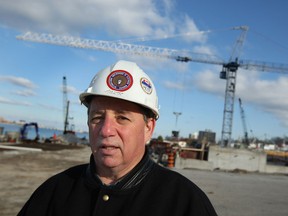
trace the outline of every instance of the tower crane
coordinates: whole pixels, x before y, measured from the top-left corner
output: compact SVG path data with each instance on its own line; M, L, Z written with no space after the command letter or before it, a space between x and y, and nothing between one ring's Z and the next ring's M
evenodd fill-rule
M86 39L74 37L41 33L29 32L24 33L16 37L17 39L35 42L44 43L62 46L68 46L78 48L84 48L110 52L151 57L156 57L172 59L181 62L194 62L218 65L222 65L222 70L220 73L220 79L226 79L225 99L223 119L221 141L221 146L230 146L231 140L233 118L234 102L236 83L236 78L238 67L247 70L252 70L274 72L288 74L288 65L255 61L243 60L239 60L238 56L240 48L242 47L248 28L246 25L232 28L234 30L242 30L241 34L236 43L229 61L224 61L213 55L197 53L185 50L180 50L154 47L125 43L119 41L117 42L100 40Z
M69 102L67 94L67 81L65 76L63 76L63 87L62 85L63 89L63 114L64 124L64 128L63 132L65 135L67 131L69 126Z
M239 101L240 113L242 121L243 128L244 132L244 144L248 146L249 144L248 134L245 115L244 109L243 107L241 98L239 98L238 101Z
M70 126L69 119L74 119L69 116L69 111L70 101L68 100L67 89L67 81L66 76L63 76L63 82L62 86L63 90L63 109L64 127L63 134L72 133L72 134L74 133L73 128L73 124L71 125Z

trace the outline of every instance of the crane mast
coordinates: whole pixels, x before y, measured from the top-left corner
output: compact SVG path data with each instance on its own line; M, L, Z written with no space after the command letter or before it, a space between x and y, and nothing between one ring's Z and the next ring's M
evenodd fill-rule
M222 124L221 141L221 147L230 146L231 141L232 129L233 121L234 105L234 101L236 86L236 78L238 66L237 62L231 62L230 64L224 65L222 70L220 73L220 78L222 79L226 79L226 83L225 94L224 103L223 120Z
M238 59L240 56L242 47L248 30L248 26L241 26L239 27L235 27L236 30L242 30L241 34L237 40L232 52L229 62L227 64L223 64L223 69L220 73L220 78L222 79L226 79L225 97L224 102L224 106L223 119L221 137L221 145L222 147L226 146L230 146L231 142L232 129L233 121L235 90L236 92L236 80L238 68L239 66Z
M243 128L244 132L244 144L248 146L249 145L248 132L246 122L245 114L244 109L243 107L241 98L239 98L238 101L239 101L240 113L242 121Z
M67 93L67 81L65 76L63 76L63 85L62 83L63 91L63 114L64 124L64 128L63 133L66 134L67 129L68 131L69 124L69 120L68 122L69 116L69 103Z
M254 70L272 72L288 74L288 65L247 60L239 60L239 55L248 30L247 26L232 27L233 30L240 30L242 31L240 36L236 42L232 53L228 62L220 59L217 56L193 52L185 50L179 50L138 45L119 42L77 38L70 36L65 36L49 34L29 32L23 34L16 37L17 39L41 43L45 43L55 45L98 50L132 55L139 55L149 57L155 57L172 59L181 62L193 62L218 65L222 65L222 70L220 73L220 79L226 79L225 98L223 119L221 139L221 146L230 146L233 121L234 101L236 86L236 78L238 67L247 70Z

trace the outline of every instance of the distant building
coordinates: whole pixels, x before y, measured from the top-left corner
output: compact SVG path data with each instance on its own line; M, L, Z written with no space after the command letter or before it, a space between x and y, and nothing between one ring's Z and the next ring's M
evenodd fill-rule
M198 138L198 132L194 132L193 134L189 134L189 139L192 139L197 140Z
M198 141L200 141L200 142L205 138L207 142L214 143L216 142L216 133L209 130L205 130L207 131L199 131L198 136Z
M179 131L174 131L173 129L172 134L172 138L179 138Z

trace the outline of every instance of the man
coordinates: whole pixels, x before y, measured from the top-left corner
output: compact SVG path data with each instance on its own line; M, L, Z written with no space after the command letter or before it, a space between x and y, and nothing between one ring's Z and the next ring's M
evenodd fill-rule
M152 135L159 115L157 94L154 86L148 75L141 70L134 62L118 61L117 63L101 71L95 75L86 91L80 95L80 100L88 109L88 117L89 137L92 153L89 164L80 165L67 170L50 178L39 187L20 211L19 215L39 216L43 215L64 216L108 215L127 216L150 216L171 215L180 216L193 215L197 216L206 215L217 215L208 198L196 185L180 174L158 165L151 160L145 147Z

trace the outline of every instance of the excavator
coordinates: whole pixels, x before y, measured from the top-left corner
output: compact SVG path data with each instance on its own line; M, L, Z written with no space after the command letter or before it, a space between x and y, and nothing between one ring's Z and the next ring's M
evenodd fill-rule
M27 132L28 128L28 127L33 126L35 127L35 131L36 135L35 139L32 141L38 141L40 137L39 135L39 131L38 124L36 122L33 122L29 123L25 123L20 129L20 138L22 142L23 142L27 141L26 142L30 139L27 138L28 130Z

